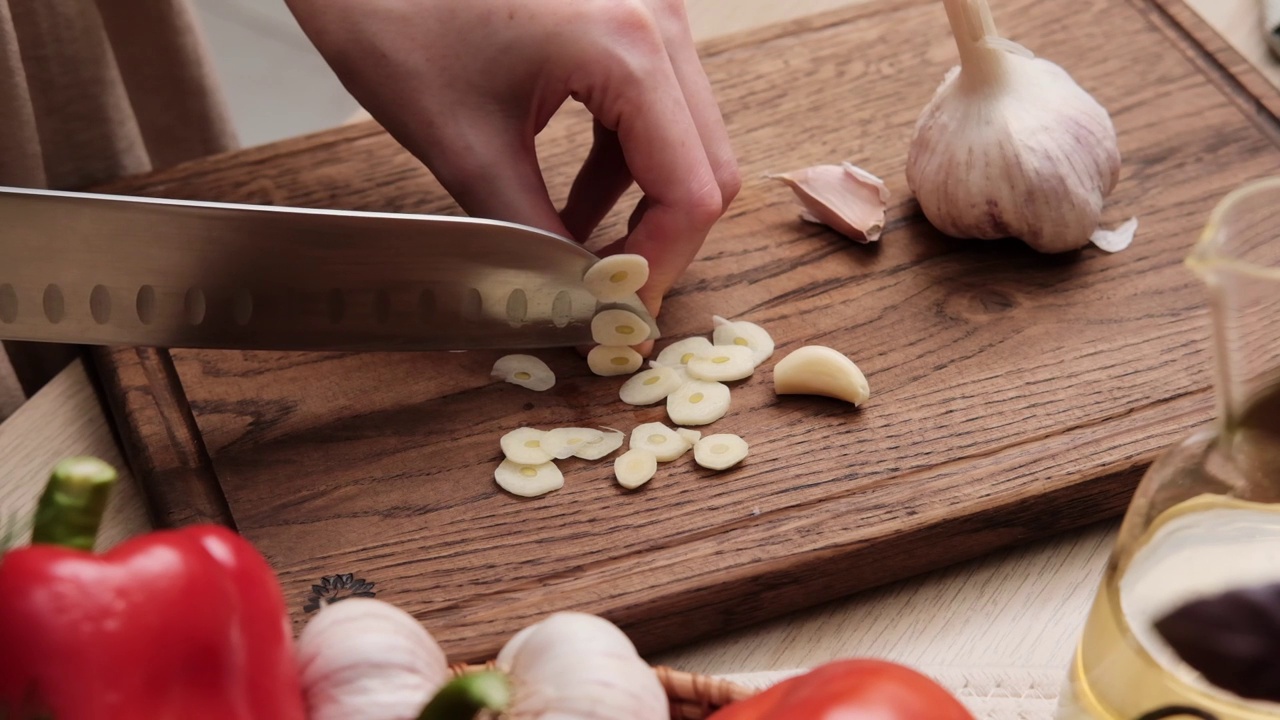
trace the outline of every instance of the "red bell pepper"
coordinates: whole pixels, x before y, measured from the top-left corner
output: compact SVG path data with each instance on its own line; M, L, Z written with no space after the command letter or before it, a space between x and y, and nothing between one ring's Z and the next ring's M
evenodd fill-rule
M819 667L803 675L786 680L753 697L731 704L712 714L709 720L974 720L968 710L945 689L926 676L904 666L879 660L854 659L833 662Z
M99 556L74 547L91 546L98 524L92 507L94 492L79 492L74 473L59 465L38 511L33 545L7 552L0 563L0 719L23 720L48 717L57 720L251 720L306 720L284 600L271 568L249 543L230 530L213 525L143 535Z

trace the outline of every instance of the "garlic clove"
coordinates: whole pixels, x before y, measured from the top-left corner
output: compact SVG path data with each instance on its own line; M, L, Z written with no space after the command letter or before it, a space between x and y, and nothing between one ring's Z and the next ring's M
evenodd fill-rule
M682 426L699 426L709 424L720 419L728 412L731 402L729 386L718 382L691 380L669 396L667 400L667 413L672 422Z
M599 440L591 440L577 448L573 457L591 461L598 460L603 458L619 449L625 441L626 435L620 431L605 428Z
M1138 228L1138 220L1135 216L1113 230L1098 229L1094 232L1090 240L1094 245L1108 253L1120 252L1130 246Z
M757 367L770 358L775 348L775 343L770 334L762 327L754 323L740 320L736 321L731 321L719 316L713 316L714 329L712 338L715 345L739 345L748 347L753 351L753 364Z
M818 395L844 400L858 406L869 398L869 385L863 373L854 362L844 355L833 349L821 346L806 346L793 351L776 364L774 371L775 393L779 395L792 394Z
M783 182L791 188L805 209L801 216L806 221L825 225L858 242L866 243L878 241L884 228L886 207L891 194L880 178L845 161L842 165L819 165L789 173L770 175L766 177Z
M660 351L655 360L658 364L679 368L683 368L691 359L699 354L709 350L713 347L712 342L703 337L694 336L673 343Z
M660 423L645 423L633 429L630 439L630 448L644 450L653 454L659 462L670 462L679 458L693 446L687 439L676 431Z
M553 462L537 464L521 464L506 458L497 468L494 474L495 480L502 489L520 497L536 497L562 488L564 484L563 474Z
M574 456L582 446L598 443L604 440L604 435L602 431L591 428L567 427L569 428L556 428L545 432L541 438L541 448L555 459L566 459Z
M601 302L615 302L624 300L642 288L649 278L649 263L643 256L632 254L619 254L603 258L594 264L584 275L583 282L588 291Z
M593 340L600 345L609 346L636 346L650 337L651 327L636 314L626 310L616 309L610 309L599 312L592 320L591 325Z
M677 389L686 381L681 372L671 367L653 364L650 369L639 373L627 380L620 389L619 396L624 403L639 406L651 405L662 401L672 392Z
M1086 246L1098 227L1104 198L1112 191L1119 177L1120 157L1116 132L1107 111L1062 68L996 36L986 0L944 0L961 59L959 68L952 68L918 119L908 156L906 179L929 222L945 234L959 238L993 239L1016 236L1038 251L1057 254Z
M507 433L501 438L500 443L504 456L511 461L523 464L536 465L552 461L552 455L543 447L542 442L545 435L544 431L529 427L522 427Z
M543 361L534 356L522 354L514 354L499 358L495 363L491 372L491 377L535 391L546 391L555 385L555 375Z
M744 379L753 374L755 367L753 350L749 347L737 345L718 345L690 360L686 367L689 376L695 379L711 381L726 382Z
M588 365L592 372L601 376L615 376L633 373L640 368L643 363L643 359L636 351L629 347L598 345L590 350L587 357Z
M736 435L723 433L710 435L699 440L694 449L694 459L699 466L713 470L725 470L738 464L748 456L749 447L745 440Z
M702 432L684 427L680 427L675 431L693 447L702 437Z
M615 476L619 484L628 489L635 489L646 483L656 475L658 458L652 453L642 448L632 448L615 460L614 467Z

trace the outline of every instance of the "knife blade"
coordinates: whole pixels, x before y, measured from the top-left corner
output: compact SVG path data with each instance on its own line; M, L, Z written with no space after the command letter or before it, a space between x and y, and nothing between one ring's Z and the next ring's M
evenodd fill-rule
M619 303L600 303L583 287L582 275L598 258L576 243L541 230L505 222L459 217L276 207L11 188L0 188L0 339L107 345L286 350L446 350L546 348L591 343L590 319L599 311L617 306L637 313L657 335L656 324L636 296Z

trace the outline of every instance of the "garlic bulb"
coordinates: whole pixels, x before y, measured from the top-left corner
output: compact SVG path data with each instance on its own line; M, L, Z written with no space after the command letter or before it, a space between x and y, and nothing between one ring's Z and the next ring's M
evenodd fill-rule
M1055 253L1078 249L1089 243L1098 227L1104 198L1115 188L1121 164L1116 132L1107 111L1060 67L997 35L986 0L943 0L962 63L950 71L919 118L908 156L906 179L929 222L945 234L961 238L991 239L1016 236L1040 252Z
M297 653L309 720L411 720L417 717L423 706L449 677L448 664L444 653L428 632L409 614L387 603L375 599L355 597L324 606L305 626L297 642Z

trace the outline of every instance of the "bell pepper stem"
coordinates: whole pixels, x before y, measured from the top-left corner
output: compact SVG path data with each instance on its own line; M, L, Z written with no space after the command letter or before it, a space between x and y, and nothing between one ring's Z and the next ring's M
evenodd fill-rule
M429 702L420 714L417 720L470 720L483 710L496 714L506 710L511 700L511 685L504 672L487 670L464 674L446 683Z
M93 457L75 457L62 460L55 466L37 507L32 532L32 544L51 544L91 551L95 542L111 490L118 478L116 470L106 462Z

